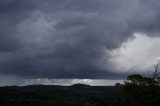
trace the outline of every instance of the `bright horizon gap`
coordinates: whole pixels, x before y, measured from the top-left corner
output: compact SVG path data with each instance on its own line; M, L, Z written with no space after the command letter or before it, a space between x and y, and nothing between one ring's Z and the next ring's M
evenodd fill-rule
M41 78L35 79L23 79L15 78L5 79L5 78L2 80L0 80L0 86L20 86L35 85L55 85L68 86L76 84L84 84L92 86L113 86L117 83L119 83L123 84L124 82L124 80L120 80L114 79L116 80L112 79L114 80L108 79L49 79L45 78L39 79Z

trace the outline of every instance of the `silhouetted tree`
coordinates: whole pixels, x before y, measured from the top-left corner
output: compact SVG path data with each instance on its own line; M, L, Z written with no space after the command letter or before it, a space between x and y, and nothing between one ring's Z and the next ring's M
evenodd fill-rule
M153 77L143 77L142 75L138 74L132 74L134 75L129 75L122 88L121 94L122 104L124 106L159 106L158 101L159 103L160 98L159 91L159 83L157 82L157 78Z

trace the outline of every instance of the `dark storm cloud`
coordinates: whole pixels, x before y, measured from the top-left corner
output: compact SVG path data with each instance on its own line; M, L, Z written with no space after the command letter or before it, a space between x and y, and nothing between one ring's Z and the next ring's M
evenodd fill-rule
M32 78L46 77L51 78L120 78L124 75L117 74L108 69L107 59L109 57L106 51L120 46L120 44L131 36L133 32L142 31L146 33L155 33L159 32L160 22L159 23L160 13L160 2L157 0L148 1L142 0L1 0L0 5L0 74L7 74L15 75L23 77Z

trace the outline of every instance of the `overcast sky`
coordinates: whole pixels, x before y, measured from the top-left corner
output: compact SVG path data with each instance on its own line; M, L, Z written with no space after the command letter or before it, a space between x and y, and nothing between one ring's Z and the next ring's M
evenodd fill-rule
M1 79L8 79L13 78L9 76L17 77L24 80L43 79L51 80L56 79L108 79L113 80L125 79L126 75L134 73L149 74L153 73L153 66L157 62L160 55L160 0L0 0L0 71ZM1 83L5 83L2 80Z

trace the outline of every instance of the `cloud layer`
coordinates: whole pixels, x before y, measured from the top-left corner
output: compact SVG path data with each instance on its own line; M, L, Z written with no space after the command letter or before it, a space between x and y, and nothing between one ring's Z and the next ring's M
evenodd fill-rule
M154 0L150 1L142 0L26 0L1 0L0 5L0 75L15 75L24 78L99 78L115 79L123 78L128 73L136 71L141 73L144 70L150 70L153 62L160 52L158 49L159 42L160 18L160 0ZM137 37L132 40L131 41L132 33L141 32L145 34L136 36ZM118 50L120 53L114 53L113 50ZM134 64L129 64L130 59ZM126 45L126 48L122 47ZM124 65L128 64L128 66Z

